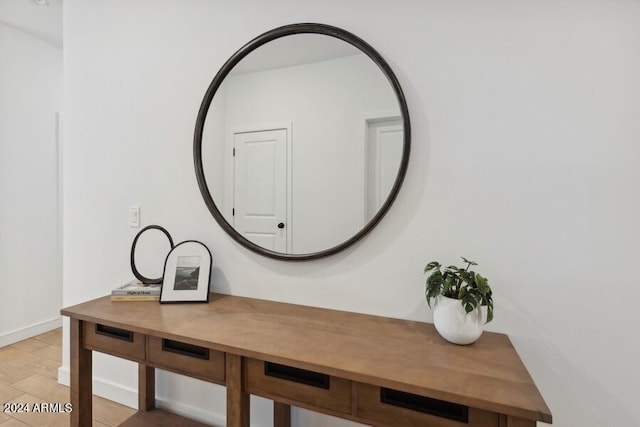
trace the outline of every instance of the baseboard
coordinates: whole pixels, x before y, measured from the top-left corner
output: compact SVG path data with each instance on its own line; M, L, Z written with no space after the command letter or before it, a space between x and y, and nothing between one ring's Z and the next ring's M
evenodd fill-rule
M62 325L61 317L60 317L39 323L23 328L9 332L0 335L0 348L32 337L49 331L61 327Z
M177 402L156 398L156 407L160 408L179 415L216 427L222 427L226 426L226 417L221 417L220 415L194 407Z
M136 389L133 389L98 378L93 377L93 394L129 407L136 409L138 405L138 393ZM226 418L214 413L173 401L156 398L156 405L157 407L194 420L216 427L222 427L226 426ZM66 386L70 386L70 373L68 368L61 366L58 370L58 382Z
M92 382L93 394L129 407L136 409L138 404L137 390L123 386L94 376ZM63 366L58 369L58 383L68 386L70 385L70 373L69 368Z

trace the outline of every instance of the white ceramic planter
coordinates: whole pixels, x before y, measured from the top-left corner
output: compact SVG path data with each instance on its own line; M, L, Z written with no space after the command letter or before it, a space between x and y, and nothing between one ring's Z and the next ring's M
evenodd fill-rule
M459 300L442 296L438 296L435 301L434 312L434 324L436 329L442 337L448 341L456 344L465 345L475 342L481 335L483 331L483 320L480 306L469 313L466 313L464 308Z

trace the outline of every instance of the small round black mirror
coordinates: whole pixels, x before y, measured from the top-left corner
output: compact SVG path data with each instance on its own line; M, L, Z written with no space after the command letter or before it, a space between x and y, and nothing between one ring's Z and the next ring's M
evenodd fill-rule
M169 242L169 248L164 252L159 252L160 242L163 236L157 236L158 233L147 233L144 239L147 252L151 254L151 258L156 259L149 262L148 256L143 264L148 268L151 263L151 269L156 270L153 266L159 266L161 271L167 254L174 248L174 244L172 238L166 229L157 225L149 225L141 230L135 237L131 246L130 261L132 271L135 277L143 284L158 284L162 283L162 277L156 278L149 278L140 273L136 265L136 249L143 234L151 230L159 230Z

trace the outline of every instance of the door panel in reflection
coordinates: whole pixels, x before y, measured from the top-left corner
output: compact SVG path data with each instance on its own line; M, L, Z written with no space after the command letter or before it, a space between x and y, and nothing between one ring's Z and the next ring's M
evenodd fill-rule
M234 133L234 168L235 174L233 220L234 228L249 240L269 250L286 253L287 249L287 232L290 227L278 227L279 224L288 224L287 211L287 129Z
M365 222L375 215L385 201L393 186L401 160L403 140L403 129L400 117L367 120L366 170L366 213Z

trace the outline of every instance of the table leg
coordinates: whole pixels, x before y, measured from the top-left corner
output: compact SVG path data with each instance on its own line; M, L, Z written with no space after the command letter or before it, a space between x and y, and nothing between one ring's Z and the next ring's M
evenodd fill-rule
M71 415L71 427L82 427L92 425L92 352L83 347L82 333L85 323L77 319L70 319L70 397L72 408Z
M154 409L155 405L155 368L149 366L139 362L138 371L138 411L148 411Z
M291 427L290 405L274 401L274 427Z
M227 427L249 427L249 419L250 405L249 394L243 391L242 383L243 375L242 357L240 356L227 353L225 358L226 360L226 373L225 378L227 394Z
M501 415L500 423L500 427L536 427L537 423L533 420L529 420L511 416Z

